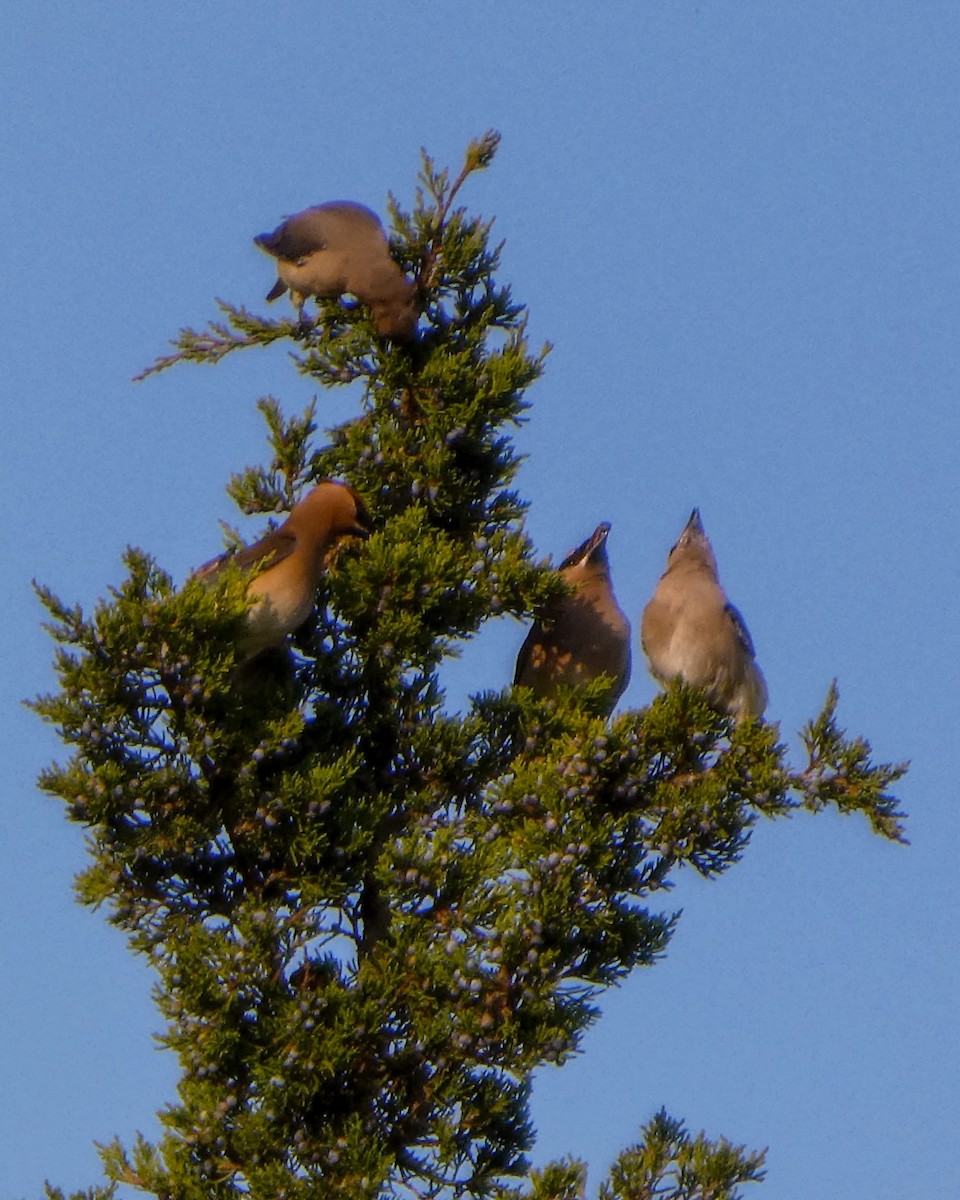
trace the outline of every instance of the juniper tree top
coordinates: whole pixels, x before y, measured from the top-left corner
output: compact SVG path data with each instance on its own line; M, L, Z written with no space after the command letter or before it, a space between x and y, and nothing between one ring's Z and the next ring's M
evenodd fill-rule
M756 818L831 805L864 815L881 836L901 837L890 786L903 768L870 764L868 744L845 738L834 722L835 692L804 734L809 761L791 768L774 724L733 723L694 692L674 685L647 710L606 716L609 679L546 700L490 679L462 717L446 709L437 669L487 621L534 616L567 590L525 537L511 432L545 363L526 343L522 308L497 279L500 249L490 244L490 225L453 204L471 173L490 164L499 139L490 133L471 145L456 179L426 158L411 211L392 201L393 254L417 287L421 335L413 347L380 336L363 303L320 299L315 326L222 305L225 319L200 332L186 330L154 370L281 340L294 346L298 369L324 387L356 386L357 415L320 437L313 408L291 416L272 398L259 402L269 428L270 464L235 476L229 490L244 512L285 513L320 479L345 481L364 501L371 536L338 544L319 583L316 613L294 637L291 652L251 680L238 664L250 582L238 565L179 587L147 553L128 551L127 576L89 616L41 588L56 640L60 691L35 705L59 730L71 756L41 778L90 836L91 863L78 882L82 902L101 906L155 968L164 1043L179 1056L181 1079L160 1143L105 1148L106 1196L121 1182L168 1200L487 1195L578 1196L584 1169L570 1162L530 1175L529 1080L540 1064L568 1059L596 1014L598 993L665 951L677 919L660 898L681 866L715 877L741 857ZM739 1183L760 1177L762 1156L690 1135L662 1112L613 1166L604 1196L733 1196Z

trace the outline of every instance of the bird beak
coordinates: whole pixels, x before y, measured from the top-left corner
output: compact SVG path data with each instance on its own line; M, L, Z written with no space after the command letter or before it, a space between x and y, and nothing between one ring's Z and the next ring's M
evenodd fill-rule
M595 530L585 545L586 547L584 557L585 559L591 557L600 548L605 544L612 527L609 522L602 522Z
M700 515L699 508L695 507L692 511L689 519L684 529L683 533L696 533L702 535L704 531Z
M610 522L602 522L594 531L592 535L565 558L558 569L562 570L575 565L583 566L604 547L611 528Z
M353 535L362 539L368 538L372 532L370 518L365 506L360 496L353 488L348 488L354 500L356 508L356 518L349 531Z

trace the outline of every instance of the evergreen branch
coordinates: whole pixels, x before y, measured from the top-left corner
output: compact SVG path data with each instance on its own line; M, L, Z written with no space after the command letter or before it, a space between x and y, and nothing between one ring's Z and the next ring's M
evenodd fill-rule
M312 400L301 415L285 417L276 398L265 396L257 400L257 407L266 422L272 457L268 468L249 467L233 475L227 489L230 496L245 514L287 512L293 508L303 487L316 480L311 471L311 440L317 428L315 420L316 402Z
M424 296L433 286L447 219L454 199L469 176L475 171L485 169L493 160L501 139L500 133L492 129L470 143L465 154L464 164L451 186L446 169L437 172L430 157L424 148L421 152L422 158L421 179L435 201L437 207L432 219L432 235L418 273L418 288Z
M747 1152L745 1147L733 1145L722 1138L713 1143L702 1132L692 1139L681 1121L671 1117L662 1109L641 1129L642 1141L626 1150L617 1158L599 1192L599 1200L739 1200L738 1184L762 1181L765 1175L763 1168L766 1152Z
M442 199L438 212L438 226L444 224L453 200L470 174L478 170L486 169L491 163L500 144L501 136L498 131L490 129L479 138L470 142L464 157L464 164L459 174Z
M902 819L905 814L898 809L896 797L888 793L887 788L906 773L909 763L873 764L870 759L871 745L861 737L849 739L835 721L839 693L835 679L831 684L821 714L807 725L801 736L808 755L808 766L794 777L793 785L801 794L803 807L816 812L831 803L842 813L861 812L867 816L875 833L906 844Z
M68 1196L59 1188L46 1184L44 1190L46 1200L115 1200L117 1188L115 1182L103 1187L93 1187L72 1193Z
M155 362L133 378L136 383L159 373L180 362L216 363L232 351L256 345L266 345L283 338L303 338L303 330L299 324L288 320L271 321L258 317L244 308L234 306L217 298L217 307L227 315L228 323L210 321L206 330L198 332L188 327L181 330L176 340L170 342L176 349L175 353L158 357Z

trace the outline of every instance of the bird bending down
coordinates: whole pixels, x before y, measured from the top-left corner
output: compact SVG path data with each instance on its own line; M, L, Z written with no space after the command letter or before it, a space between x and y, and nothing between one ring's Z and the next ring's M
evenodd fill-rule
M602 522L593 534L559 565L560 574L573 591L544 610L529 632L518 655L514 684L531 688L539 696L552 696L560 685L583 685L603 674L613 678L615 685L610 694L608 712L612 710L631 677L630 624L617 602L612 587L606 545L611 526Z
M246 628L238 647L240 660L247 661L268 648L282 644L285 638L303 624L311 612L330 551L341 538L351 535L367 537L364 510L357 494L349 486L326 480L312 489L293 509L284 523L253 544L235 552L228 552L203 565L193 573L196 578L214 578L229 562L259 572L247 587L247 595L257 600L246 613Z
M418 316L413 285L390 253L388 240L378 216L365 206L351 201L331 201L290 216L274 231L256 236L254 242L277 260L278 280L265 299L272 301L289 290L303 320L303 307L308 297L337 298L349 291L368 307L378 334L401 341L414 341Z
M733 716L738 721L761 716L768 702L765 679L755 660L754 646L741 614L729 601L719 582L715 556L702 525L698 508L694 509L679 539L668 555L667 568L642 616L641 641L653 677L664 686L677 677L705 693L712 704Z

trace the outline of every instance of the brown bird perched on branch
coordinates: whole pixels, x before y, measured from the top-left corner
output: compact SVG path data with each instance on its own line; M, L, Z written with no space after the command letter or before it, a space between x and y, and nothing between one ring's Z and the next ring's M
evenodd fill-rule
M277 260L278 280L265 299L271 302L289 290L303 321L303 308L307 297L336 298L350 292L369 308L378 334L402 341L412 341L416 336L417 315L414 286L390 253L388 240L378 216L365 206L351 201L331 201L290 216L272 232L257 236L253 241Z
M238 551L229 551L198 568L194 573L195 578L214 578L229 562L259 572L247 587L247 594L257 601L247 612L246 629L239 645L241 660L249 660L268 648L282 644L285 638L303 624L311 612L330 551L341 538L351 535L365 537L369 534L361 501L353 489L341 483L325 481L313 488L292 510L284 523L253 544Z
M630 625L616 600L612 587L606 545L611 526L606 522L599 525L588 539L562 561L558 570L573 592L546 608L531 629L518 654L514 685L529 687L540 696L552 696L560 685L586 684L602 674L609 675L616 684L608 697L610 712L629 682L631 668Z
M679 539L668 555L667 568L642 616L641 640L653 677L664 686L677 677L705 693L712 704L733 716L738 721L761 716L768 700L765 679L756 661L754 646L741 614L729 601L718 580L716 559L700 519L699 509L694 509Z

